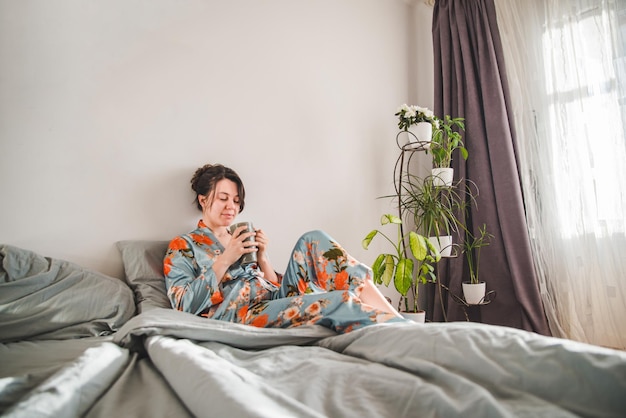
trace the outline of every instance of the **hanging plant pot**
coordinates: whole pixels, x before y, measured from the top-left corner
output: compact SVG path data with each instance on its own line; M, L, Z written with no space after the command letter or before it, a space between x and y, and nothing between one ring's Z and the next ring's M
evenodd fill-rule
M410 143L415 143L416 146L420 146L427 150L430 146L430 142L432 141L432 124L429 122L418 122L417 124L411 125L408 129L408 138Z
M432 169L433 185L437 187L451 187L453 183L454 168L443 168L437 167Z
M462 283L463 292L465 300L468 305L476 305L481 304L484 300L486 292L486 283L482 282L474 284L467 282Z
M425 323L425 311L419 311L417 312L401 312L401 315L406 319L419 323Z
M447 235L445 236L432 236L428 238L430 242L438 251L442 257L450 257L452 253L452 235Z

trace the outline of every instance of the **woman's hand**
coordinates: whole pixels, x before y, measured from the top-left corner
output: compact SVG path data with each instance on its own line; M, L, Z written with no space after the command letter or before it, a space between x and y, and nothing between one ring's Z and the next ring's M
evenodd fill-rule
M258 251L257 256L257 260L259 260L267 258L267 252L268 244L269 240L262 229L256 229L256 239Z
M263 230L257 228L256 233L256 240L258 249L257 258L257 263L262 272L264 277L270 281L275 283L279 282L277 276L270 262L267 250L269 241Z
M256 247L260 245L254 238L250 241L246 241L249 237L253 237L257 234L255 231L249 232L244 232L246 227L245 225L237 228L233 233L221 256L224 262L228 267L236 262L243 255L257 251Z

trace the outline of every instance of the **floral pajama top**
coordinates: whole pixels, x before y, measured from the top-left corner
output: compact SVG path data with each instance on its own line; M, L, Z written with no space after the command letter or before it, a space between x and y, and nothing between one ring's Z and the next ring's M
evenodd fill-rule
M174 309L210 318L262 327L280 327L285 328L313 324L323 325L340 333L344 333L367 325L391 321L402 321L402 319L361 303L359 297L365 280L371 280L371 269L348 255L332 238L322 231L307 232L297 241L285 273L278 275L278 283L267 281L256 264L241 265L238 261L230 267L219 285L212 268L215 259L225 249L209 228L200 220L197 229L189 233L175 238L170 242L164 261L164 271L168 296Z

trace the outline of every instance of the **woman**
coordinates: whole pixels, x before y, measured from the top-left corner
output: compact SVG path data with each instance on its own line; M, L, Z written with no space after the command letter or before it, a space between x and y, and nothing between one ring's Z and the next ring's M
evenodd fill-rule
M313 231L303 235L297 242L284 275L275 273L268 256L268 239L262 228L252 232L244 232L245 226L237 228L231 235L229 227L244 208L245 190L242 181L233 170L222 165L207 164L195 171L191 182L202 217L194 231L175 238L170 243L164 261L164 271L169 299L175 309L215 319L264 327L291 327L308 324L320 324L342 333L371 324L403 320L373 284L369 267L356 261L326 234L320 231ZM257 263L242 265L239 261L242 255L257 251Z

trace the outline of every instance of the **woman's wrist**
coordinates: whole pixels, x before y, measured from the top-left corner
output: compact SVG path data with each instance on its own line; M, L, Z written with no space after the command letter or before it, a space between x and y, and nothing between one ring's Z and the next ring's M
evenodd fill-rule
M215 260L212 267L218 283L222 281L224 278L228 269L231 266L224 259L223 255L219 255Z
M277 277L275 272L268 257L265 255L261 255L258 260L257 263L260 269L263 273L265 278L271 281L277 281Z

